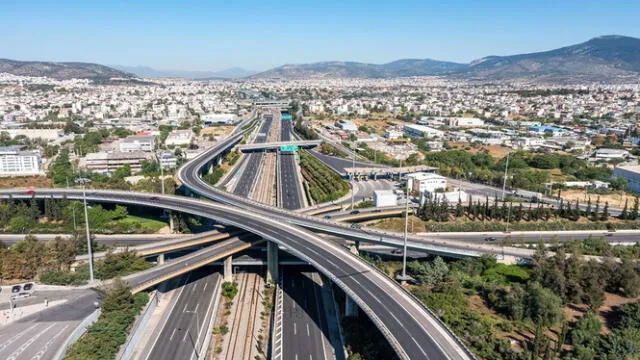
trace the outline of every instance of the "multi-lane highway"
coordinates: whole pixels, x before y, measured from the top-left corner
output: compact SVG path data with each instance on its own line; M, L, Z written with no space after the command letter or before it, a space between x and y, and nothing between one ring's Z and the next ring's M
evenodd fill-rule
M311 359L328 360L333 358L333 352L330 341L327 337L328 331L326 318L322 301L321 290L313 278L314 272L295 267L287 267L283 269L281 280L283 289L283 359Z
M283 208L290 210L300 209L304 206L303 193L296 163L296 152L281 153L281 151L278 155L279 167L278 185L280 188L278 193L281 197L279 202ZM290 141L292 132L292 125L290 120L281 121L281 134L280 136L282 141Z
M248 154L247 158L243 164L243 169L239 179L234 188L234 194L247 198L250 196L255 185L262 163L263 153L259 152ZM273 121L273 115L264 115L264 121L255 139L255 143L262 143L266 142L267 136Z
M178 294L177 298L162 330L154 341L146 359L151 360L180 359L197 359L199 355L208 350L202 348L206 332L210 331L207 327L210 318L213 314L213 307L220 288L221 276L217 273L212 274L209 268L201 268L186 275L184 282Z
M67 302L23 318L7 326L0 327L0 358L15 360L53 359L55 355L69 336L82 321L95 310L94 304L99 298L98 292L91 290L82 290L77 292Z
M265 216L256 211L249 211L195 199L164 195L160 195L150 198L148 194L135 192L92 190L86 194L89 201L149 206L188 213L213 219L225 224L239 227L287 248L288 252L306 261L328 277L348 294L383 332L400 357L406 359L469 359L473 356L463 347L461 342L446 328L440 320L398 284L366 262L350 253L340 246L299 227L289 224L271 216ZM35 189L33 195L14 190L0 190L0 197L7 198L11 195L14 199L35 197L40 198L60 198L64 196L73 200L82 199L82 192L77 190L57 189Z

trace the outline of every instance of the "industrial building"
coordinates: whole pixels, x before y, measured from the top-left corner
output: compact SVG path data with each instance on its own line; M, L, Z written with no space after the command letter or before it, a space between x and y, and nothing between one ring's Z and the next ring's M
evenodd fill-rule
M128 152L141 151L150 152L155 149L155 136L129 136L120 141L119 147L120 152Z
M446 189L447 185L447 178L437 174L431 173L420 172L418 173L407 174L407 185L411 192L422 194L425 191L433 193L438 189Z
M149 159L149 154L142 151L132 151L130 152L106 152L90 153L86 155L84 165L86 169L97 173L106 174L110 174L117 169L128 164L131 168L132 173L138 173L141 169L141 162Z

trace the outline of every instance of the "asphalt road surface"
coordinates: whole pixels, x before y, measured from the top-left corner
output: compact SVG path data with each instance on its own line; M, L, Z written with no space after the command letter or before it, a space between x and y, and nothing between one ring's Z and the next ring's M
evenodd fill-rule
M309 150L310 155L311 154L330 168L337 172L342 176L346 175L346 168L350 168L353 167L353 163L352 159L348 158L342 158L323 154L315 150ZM355 163L355 167L364 167L368 168L381 167L386 167L383 165L376 164L357 161Z
M0 328L0 358L10 360L41 360L52 359L58 350L83 319L95 311L94 302L98 300L99 294L92 290L84 290L65 303L26 317L8 325Z
M238 182L235 187L233 192L234 194L248 198L256 180L262 164L263 153L261 152L249 153L246 160L246 166L245 166ZM266 142L268 132L273 121L273 117L269 115L265 115L265 120L260 129L258 134L255 139L254 143L262 143Z
M198 354L207 349L200 349L207 330L205 325L208 321L207 317L212 311L214 297L218 295L217 286L220 277L219 273L211 274L209 268L202 268L184 276L187 282L182 287L174 306L163 328L148 355L147 360L186 359L196 358Z
M327 322L323 307L322 298L319 286L312 279L313 271L304 271L299 267L288 267L283 268L282 278L283 290L283 359L330 359L333 355L328 337Z
M279 156L281 162L280 169L280 184L282 197L281 202L284 209L294 210L303 207L302 191L300 181L297 170L295 155L295 153L289 154L280 153Z

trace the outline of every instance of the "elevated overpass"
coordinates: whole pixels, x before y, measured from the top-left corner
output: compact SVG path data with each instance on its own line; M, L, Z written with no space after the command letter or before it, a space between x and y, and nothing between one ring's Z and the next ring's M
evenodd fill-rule
M253 209L245 210L200 200L164 195L151 196L147 193L98 190L88 190L86 196L88 201L148 206L187 213L212 219L226 225L238 227L286 248L287 252L309 263L332 280L338 286L365 312L388 340L401 359L472 359L473 355L445 325L419 301L393 280L373 266L339 246L308 231ZM8 199L51 198L83 199L83 191L64 189L36 189L32 192L0 189L0 198ZM219 259L234 251L248 248L250 244L236 244L217 255L209 254L194 260L181 262L183 269L174 268L167 276L171 276ZM164 277L157 274L147 278L139 275L133 280L136 292L163 281ZM207 248L229 246L229 239ZM174 266L172 261L167 266Z
M297 141L283 141L277 142L261 143L243 144L236 147L243 152L270 151L280 150L284 148L300 148L307 149L315 147L321 144L321 140L301 140Z

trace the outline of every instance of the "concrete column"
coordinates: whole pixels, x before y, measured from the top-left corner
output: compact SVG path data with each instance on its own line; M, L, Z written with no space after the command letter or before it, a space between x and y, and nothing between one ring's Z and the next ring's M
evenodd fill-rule
M165 262L165 254L163 253L161 254L159 254L157 258L157 264L160 265L164 264Z
M171 233L175 233L175 226L174 219L173 215L171 211L168 211L169 225L171 232Z
M232 259L232 256L228 256L224 261L224 268L223 273L224 281L228 282L233 281Z
M267 261L268 265L267 270L267 281L270 281L276 283L279 281L279 267L278 250L278 246L276 243L268 241L267 244Z
M208 171L209 174L212 174L214 171L214 163L210 163L212 164L209 164ZM213 161L215 161L214 159Z
M348 296L346 296L345 312L345 316L348 317L354 317L358 316L358 305Z
M359 241L355 241L355 242L350 248L350 250L353 254L358 255L359 255L359 249L360 243Z

